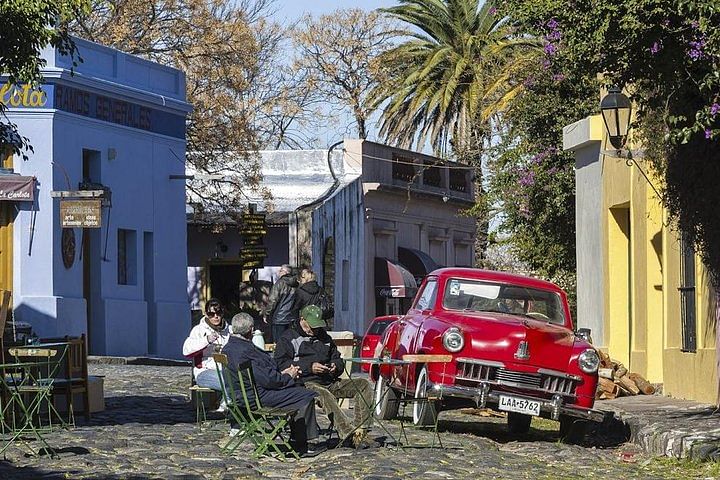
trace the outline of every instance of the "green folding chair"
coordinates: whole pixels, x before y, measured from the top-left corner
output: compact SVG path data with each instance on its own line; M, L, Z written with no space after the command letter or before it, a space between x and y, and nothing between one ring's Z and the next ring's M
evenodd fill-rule
M234 382L228 381L228 377L223 372L229 372L228 365L228 357L224 354L213 354L222 395L228 413L239 426L239 433L233 436L231 435L229 439L221 448L221 453L232 455L237 448L247 439L254 444L254 451L257 451L262 446L263 438L256 425L250 420L243 407L235 400L237 397L234 386Z
M245 438L249 438L257 445L252 454L257 458L265 454L277 453L277 459L284 460L286 453L299 460L299 456L289 443L284 434L284 429L297 413L297 409L292 409L272 407L263 407L256 386L250 361L238 365L237 372L238 382L243 403L232 409L237 411L238 416L233 415L241 426L241 435L245 434L234 447L235 449ZM217 354L213 356L217 363L227 369L227 356L222 354ZM236 398L232 381L221 380L228 387L225 393L234 398ZM280 447L284 447L286 452L281 451ZM246 430L242 431L243 425ZM232 438L228 443L233 442Z

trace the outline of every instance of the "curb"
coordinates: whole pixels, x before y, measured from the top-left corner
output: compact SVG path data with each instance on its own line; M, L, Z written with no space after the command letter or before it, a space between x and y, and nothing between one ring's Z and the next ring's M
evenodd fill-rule
M128 357L106 356L100 356L90 355L88 358L88 364L105 365L134 365L157 366L176 366L189 367L193 364L190 361L150 357Z
M629 441L648 455L702 461L720 461L720 426L717 422L718 417L713 408L689 402L665 398L668 404L677 403L671 407L638 411L633 411L633 405L625 407L621 404L596 404L596 408L611 413L616 421L625 425Z

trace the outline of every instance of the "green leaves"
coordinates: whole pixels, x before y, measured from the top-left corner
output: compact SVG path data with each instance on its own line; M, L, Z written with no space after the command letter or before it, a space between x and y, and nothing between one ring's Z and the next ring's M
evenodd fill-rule
M44 64L40 56L41 50L49 45L56 47L62 54L71 55L75 54L75 46L67 30L67 22L77 14L89 8L89 0L3 0L0 4L0 74L7 75L9 84L24 83L36 86L42 80L40 71ZM0 152L4 145L9 145L14 154L27 158L27 151L33 151L26 138L21 136L13 124L0 121ZM0 102L0 116L4 113L6 106ZM76 56L72 61L75 66Z

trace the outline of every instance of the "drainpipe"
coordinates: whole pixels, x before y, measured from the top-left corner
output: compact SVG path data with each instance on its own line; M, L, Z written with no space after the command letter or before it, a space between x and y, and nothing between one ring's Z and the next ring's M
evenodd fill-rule
M294 212L296 225L296 263L299 263L299 212L310 208L322 203L326 199L328 198L336 191L340 184L339 180L333 169L331 161L331 154L334 149L341 144L344 143L344 139L333 144L328 148L327 155L327 162L329 170L333 179L333 184L325 193L315 200L297 207Z

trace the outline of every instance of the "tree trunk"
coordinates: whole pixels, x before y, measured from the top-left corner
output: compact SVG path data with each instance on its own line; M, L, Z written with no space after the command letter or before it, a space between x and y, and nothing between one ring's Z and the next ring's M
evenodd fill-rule
M473 128L466 138L453 138L452 145L455 158L458 162L472 167L472 180L475 197L476 231L475 252L475 267L484 267L486 262L488 242L489 224L489 214L486 202L486 192L483 186L483 180L482 159L485 135L482 127Z

